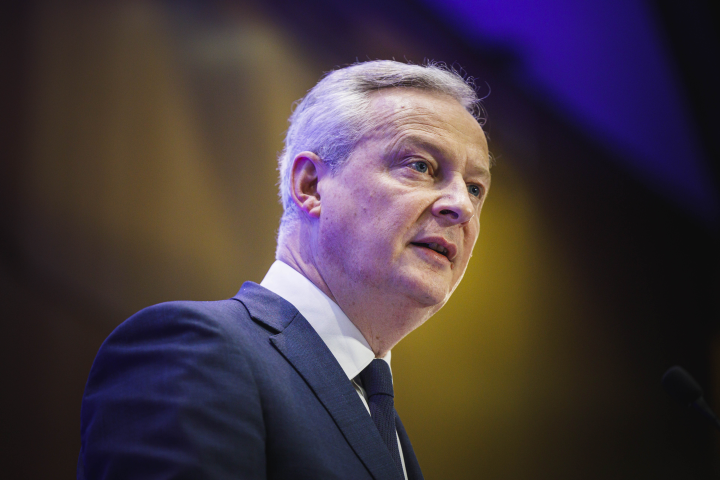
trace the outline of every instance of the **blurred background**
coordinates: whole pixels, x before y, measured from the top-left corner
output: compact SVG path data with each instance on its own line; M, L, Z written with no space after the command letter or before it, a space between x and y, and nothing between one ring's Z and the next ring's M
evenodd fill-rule
M474 77L488 112L486 128L497 164L476 250L465 279L445 309L393 350L397 404L427 479L702 479L720 476L720 436L666 396L659 383L663 372L674 363L685 366L705 388L708 402L720 411L720 255L719 251L720 131L719 21L706 2L619 0L579 2L569 0L157 1L49 2L30 0L3 3L1 22L0 297L2 316L4 470L17 479L73 478L78 451L81 395L95 354L104 338L124 319L145 306L169 300L229 299L246 280L260 281L273 260L276 231L281 211L276 194L276 161L292 106L329 69L368 59L442 60Z

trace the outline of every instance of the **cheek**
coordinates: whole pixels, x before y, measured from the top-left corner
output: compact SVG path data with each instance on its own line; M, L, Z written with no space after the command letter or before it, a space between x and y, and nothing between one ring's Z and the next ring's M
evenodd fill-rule
M470 252L471 253L478 239L479 235L479 225L471 231L466 234L466 240L465 240L467 247Z
M345 263L355 262L359 271L386 266L401 253L413 227L421 216L423 200L416 192L399 189L390 185L383 178L376 178L376 182L343 182L343 189L327 191L328 207L322 211L322 237L335 255L345 254Z
M319 237L322 249L332 263L341 266L346 275L355 276L373 269L373 264L381 260L386 261L380 257L384 250L382 246L383 230L380 217L374 214L379 211L379 207L364 202L363 198L347 197L354 199L349 202L335 203L332 208L328 208L322 212Z
M464 243L463 248L464 248L464 252L463 256L465 261L465 265L466 267L471 255L472 257L473 250L479 236L479 224L478 224L465 230L463 239Z
M387 240L402 236L417 217L414 206L417 202L410 201L407 195L384 187L380 185L363 191L360 195L355 197L358 203L355 212L355 219L368 237Z

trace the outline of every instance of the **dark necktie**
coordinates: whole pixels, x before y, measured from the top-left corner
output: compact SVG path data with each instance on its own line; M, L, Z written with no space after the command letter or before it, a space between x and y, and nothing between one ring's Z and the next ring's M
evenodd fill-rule
M403 472L397 440L395 420L394 399L392 380L389 365L384 360L374 359L359 375L364 388L368 397L368 402L371 416L380 434L400 472Z

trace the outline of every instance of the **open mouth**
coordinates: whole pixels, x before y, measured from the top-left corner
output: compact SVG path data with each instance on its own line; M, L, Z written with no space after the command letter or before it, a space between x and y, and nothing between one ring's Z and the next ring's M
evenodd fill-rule
M448 249L436 243L417 243L413 242L412 244L416 246L427 248L432 250L446 257L448 257Z

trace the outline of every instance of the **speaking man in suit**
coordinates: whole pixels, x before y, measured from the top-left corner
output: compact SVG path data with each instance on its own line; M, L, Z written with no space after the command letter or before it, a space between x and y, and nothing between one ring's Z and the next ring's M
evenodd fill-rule
M276 259L261 284L245 283L233 299L210 302L171 302L144 309L119 326L101 347L91 370L83 399L78 479L418 479L423 477L405 429L394 409L390 359L391 347L437 312L446 302L462 278L480 230L479 215L490 184L490 159L485 136L478 122L479 102L474 89L455 73L436 65L417 66L387 60L355 64L328 74L303 99L293 113L279 164L284 211L279 232Z

